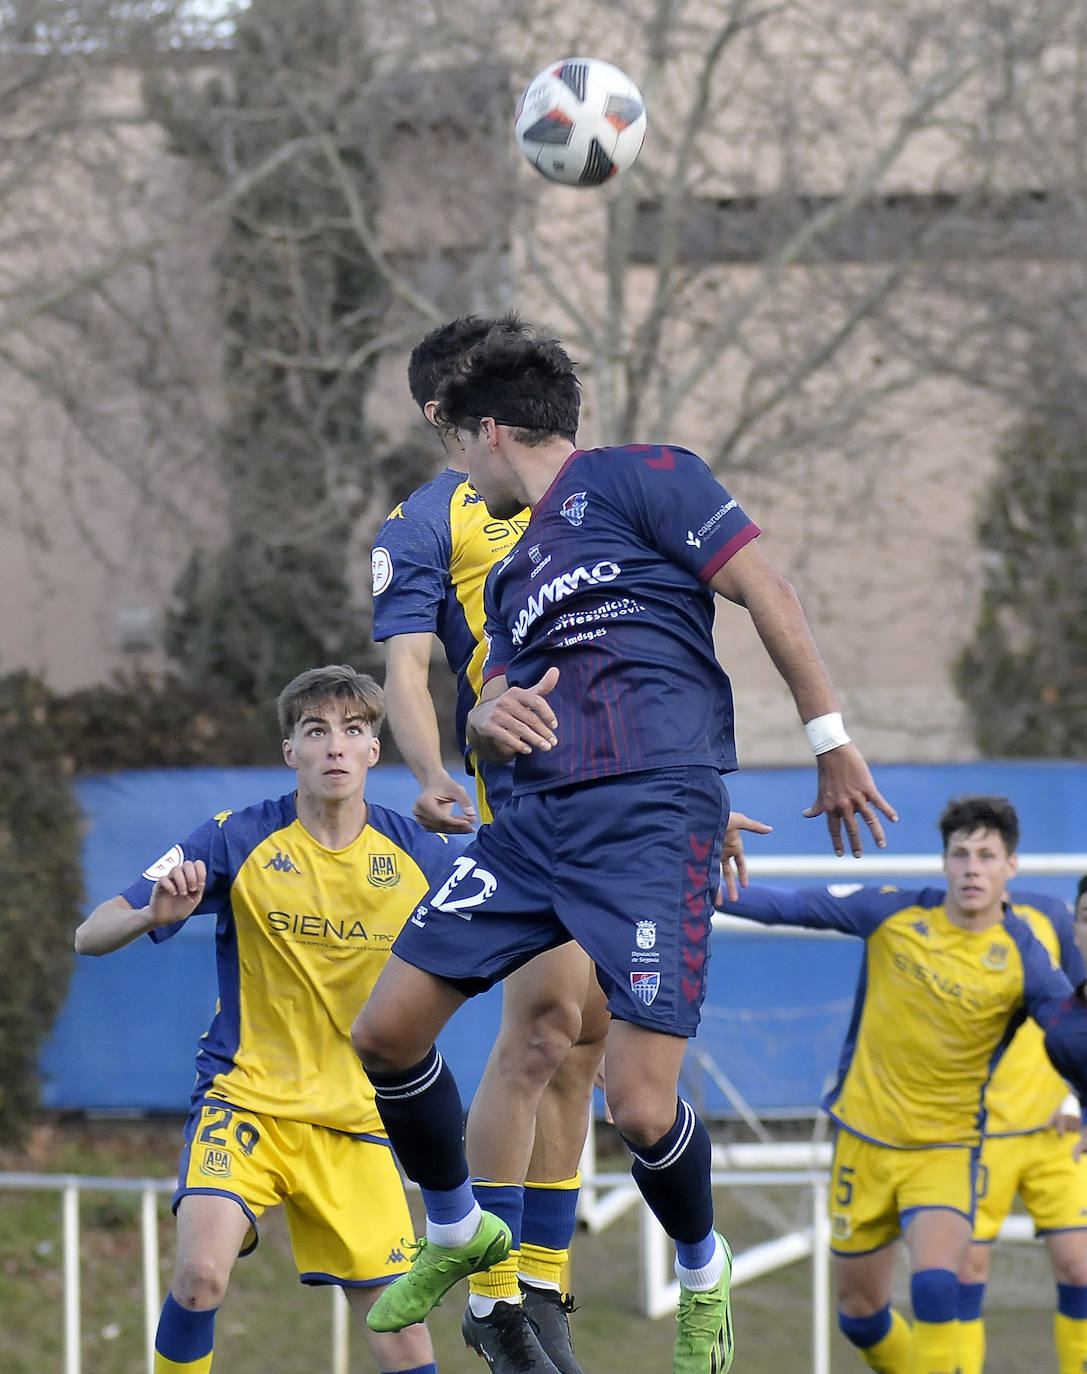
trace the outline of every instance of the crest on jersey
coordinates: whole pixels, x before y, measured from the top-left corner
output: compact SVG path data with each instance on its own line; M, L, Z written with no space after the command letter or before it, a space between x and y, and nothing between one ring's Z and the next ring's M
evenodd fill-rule
M587 493L583 491L571 495L566 498L560 509L561 515L568 520L571 525L577 527L583 523L587 508Z
M656 922L649 920L641 920L636 923L636 943L638 948L644 950L652 949L656 943Z
M831 1236L833 1240L846 1241L852 1237L852 1224L848 1215L834 1211L831 1215Z
M990 945L988 952L980 959L983 966L995 971L1004 971L1008 965L1009 949L1007 945L999 942L995 942Z
M395 854L371 854L369 869L368 880L371 885L382 887L394 885L399 882L400 876Z
M634 995L647 1006L651 1005L655 999L660 989L660 972L631 972L629 976L631 989Z

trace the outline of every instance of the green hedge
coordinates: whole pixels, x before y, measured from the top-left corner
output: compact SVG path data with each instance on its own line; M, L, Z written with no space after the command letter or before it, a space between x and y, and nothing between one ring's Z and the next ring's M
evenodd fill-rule
M73 960L72 935L81 913L83 894L80 865L81 815L70 785L72 765L58 734L53 700L44 685L28 674L18 673L0 678L0 718L4 743L4 785L0 792L0 1052L0 1140L19 1140L38 1106L38 1053L66 996Z

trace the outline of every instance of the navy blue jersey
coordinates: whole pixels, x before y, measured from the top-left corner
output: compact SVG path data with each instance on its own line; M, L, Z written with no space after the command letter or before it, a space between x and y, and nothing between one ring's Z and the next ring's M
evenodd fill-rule
M557 746L515 759L514 792L534 791L574 782L660 767L707 765L726 773L736 767L732 694L728 677L717 662L712 635L714 595L706 582L759 531L698 456L682 448L633 445L574 452L534 510L526 533L489 576L485 593L487 652L483 679L504 673L510 685L533 686L550 666L558 666L561 677L549 700L558 721Z

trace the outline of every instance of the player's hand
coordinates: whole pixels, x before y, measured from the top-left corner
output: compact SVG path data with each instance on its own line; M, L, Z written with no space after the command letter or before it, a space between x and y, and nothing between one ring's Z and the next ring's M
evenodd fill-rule
M537 749L548 751L557 743L557 720L546 699L559 680L559 669L550 667L535 686L525 688L510 686L500 694L478 704L471 713L472 734L485 757L509 759L518 754L526 755Z
M1054 1112L1047 1123L1047 1127L1056 1130L1058 1134L1062 1136L1072 1133L1080 1133L1084 1128L1080 1112L1070 1113L1061 1108Z
M802 813L809 818L825 815L834 851L840 858L845 852L842 831L843 823L853 857L860 857L864 851L857 817L867 826L878 848L885 848L886 840L878 812L893 822L899 818L893 807L881 795L859 750L850 742L817 756L818 790L816 801Z
M732 811L729 817L721 852L721 868L722 880L728 897L732 902L737 900L739 887L747 887L748 877L741 831L762 834L771 833L772 827L766 823L756 820L736 811Z
M413 814L418 823L425 829L434 833L460 834L473 833L478 823L478 817L475 807L468 791L447 774L444 779L436 781L423 789L414 803ZM455 814L453 809L459 807L461 814Z
M206 883L206 866L202 860L187 860L173 868L167 874L156 881L150 897L149 907L153 928L167 926L186 919L192 914L202 897Z

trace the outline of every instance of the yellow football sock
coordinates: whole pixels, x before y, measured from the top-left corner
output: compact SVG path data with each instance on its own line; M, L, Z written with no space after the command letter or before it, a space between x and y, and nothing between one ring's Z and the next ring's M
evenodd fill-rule
M471 1293L499 1300L519 1302L521 1297L518 1275L521 1251L512 1249L505 1259L490 1269L469 1276L469 1289Z
M891 1308L891 1325L886 1335L873 1345L863 1349L858 1347L858 1352L876 1374L910 1374L911 1342L912 1338L910 1325L897 1310Z
M519 1271L527 1281L556 1288L561 1291L568 1286L568 1273L569 1251L546 1248L522 1242Z
M956 1374L959 1369L959 1324L957 1320L937 1323L924 1322L915 1319L912 1329L910 1374Z
M209 1374L212 1364L213 1352L209 1352L206 1356L194 1361L184 1362L176 1362L164 1356L157 1349L154 1353L153 1374Z
M1087 1320L1072 1318L1057 1311L1054 1322L1054 1336L1058 1361L1059 1374L1084 1374L1087 1369Z
M982 1374L986 1349L984 1320L980 1318L959 1322L959 1363L962 1374Z

